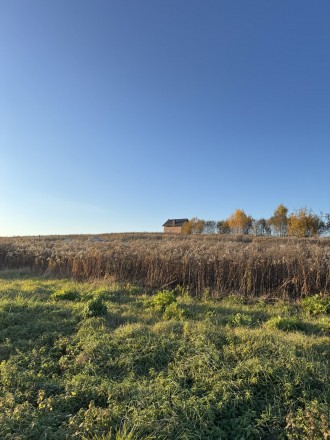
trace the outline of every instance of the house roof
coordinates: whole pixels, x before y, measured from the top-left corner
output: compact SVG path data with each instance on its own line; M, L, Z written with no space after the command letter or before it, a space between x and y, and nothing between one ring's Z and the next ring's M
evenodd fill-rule
M172 227L176 227L181 226L185 223L189 221L187 218L183 218L185 219L169 219L161 226Z

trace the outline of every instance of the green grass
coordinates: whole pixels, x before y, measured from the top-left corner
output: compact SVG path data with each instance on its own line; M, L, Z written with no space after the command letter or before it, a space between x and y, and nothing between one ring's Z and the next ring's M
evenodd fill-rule
M271 304L262 299L251 301L235 296L216 301L190 298L183 288L152 295L131 284L123 285L109 281L82 283L36 277L25 271L7 271L0 274L0 439L100 439L107 440L174 439L330 439L329 415L330 393L329 381L330 337L330 318L325 309L317 308L318 313L311 313L306 304L278 302Z

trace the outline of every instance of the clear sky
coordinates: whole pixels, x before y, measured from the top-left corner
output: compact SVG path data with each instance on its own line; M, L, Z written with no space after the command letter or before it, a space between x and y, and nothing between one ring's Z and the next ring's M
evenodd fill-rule
M197 217L217 220L226 218L238 207L255 217L268 217L281 202L291 210L306 206L317 212L330 210L330 0L88 0L0 0L0 235L87 233L130 231L159 231L166 218Z

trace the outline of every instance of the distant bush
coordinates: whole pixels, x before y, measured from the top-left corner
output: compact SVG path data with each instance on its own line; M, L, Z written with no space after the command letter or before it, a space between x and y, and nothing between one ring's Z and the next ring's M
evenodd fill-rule
M60 290L55 292L50 296L57 301L60 300L66 300L75 301L80 299L80 294L76 290L68 289L62 289Z
M107 314L107 307L104 303L101 298L97 298L88 302L85 307L83 311L83 317L86 318L101 316L103 316Z
M321 295L322 294L316 294L316 295L309 297L304 298L302 301L302 305L304 309L308 312L313 315L324 314L330 314L330 297L326 297Z

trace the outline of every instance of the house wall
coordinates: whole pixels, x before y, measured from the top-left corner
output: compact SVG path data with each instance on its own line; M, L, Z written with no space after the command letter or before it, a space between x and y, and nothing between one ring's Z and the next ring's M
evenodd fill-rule
M164 229L164 233L169 233L180 234L182 231L182 227L180 226L165 226Z

